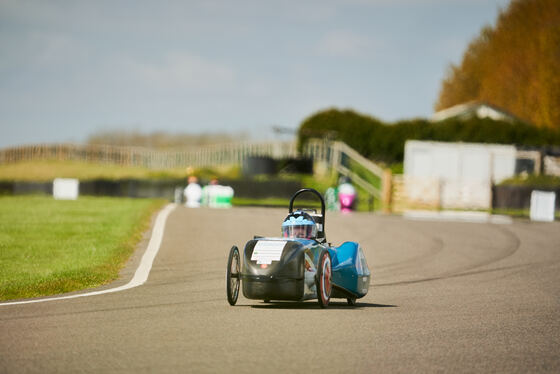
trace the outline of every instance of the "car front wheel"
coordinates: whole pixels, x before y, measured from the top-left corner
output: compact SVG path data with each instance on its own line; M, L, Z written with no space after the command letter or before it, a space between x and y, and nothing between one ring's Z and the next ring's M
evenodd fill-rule
M325 308L328 306L330 299L332 287L331 279L332 277L332 270L331 259L329 254L327 250L323 250L320 255L318 264L318 268L316 276L316 282L317 296L319 304L321 308Z
M228 301L230 305L235 305L237 301L239 293L240 281L240 257L238 248L234 245L230 250L229 254L227 267L226 274L226 285L227 295Z

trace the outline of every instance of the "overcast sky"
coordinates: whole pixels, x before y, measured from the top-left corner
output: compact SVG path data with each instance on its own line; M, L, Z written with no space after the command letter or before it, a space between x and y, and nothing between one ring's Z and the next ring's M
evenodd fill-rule
M507 6L509 0L435 0L201 1L47 1L0 1L0 147L41 142L83 142L94 132L109 130L182 133L226 132L248 132L256 138L271 138L273 125L296 129L303 119L317 111L331 107L351 108L387 121L430 116L448 65L459 62L468 42L487 24L494 25L499 9Z

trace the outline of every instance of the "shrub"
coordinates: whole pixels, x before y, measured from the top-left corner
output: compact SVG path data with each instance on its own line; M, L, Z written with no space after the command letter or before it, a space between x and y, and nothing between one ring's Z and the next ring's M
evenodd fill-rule
M517 146L535 146L556 145L560 144L560 131L544 128L540 128L521 122L513 123L486 118L482 119L474 118L466 120L452 119L440 122L431 122L426 119L416 119L399 121L394 123L385 123L373 117L350 110L342 110L331 108L314 114L304 120L300 126L298 133L298 144L300 149L311 138L325 138L343 141L366 157L372 159L389 163L402 162L404 155L404 144L408 139L456 142L473 142L482 143L513 144Z

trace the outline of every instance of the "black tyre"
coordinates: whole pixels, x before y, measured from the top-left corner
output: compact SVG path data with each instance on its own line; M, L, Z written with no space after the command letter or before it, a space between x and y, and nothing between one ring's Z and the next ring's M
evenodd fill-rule
M332 265L330 256L327 250L323 250L320 255L318 264L318 268L315 281L316 282L317 296L319 304L321 308L325 308L328 306L330 299L332 287L331 279L332 277Z
M227 295L228 301L230 305L235 305L237 301L239 293L240 281L240 257L238 248L234 246L230 249L226 274L226 283Z
M347 302L349 306L356 306L356 298L347 298Z

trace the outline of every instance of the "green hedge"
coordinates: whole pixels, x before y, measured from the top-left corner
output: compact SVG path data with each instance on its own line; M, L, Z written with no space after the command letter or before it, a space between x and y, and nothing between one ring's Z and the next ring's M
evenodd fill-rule
M366 157L372 159L389 163L402 162L404 155L404 145L406 141L412 139L457 142L467 142L509 144L520 146L535 146L560 145L560 131L539 128L522 122L513 123L493 120L488 118L482 119L475 118L467 120L452 119L440 122L431 122L425 119L404 120L393 123L385 123L373 117L350 110L328 109L312 115L303 121L298 132L298 142L300 149L309 138L327 138L343 141Z
M560 187L560 177L548 175L544 175L527 175L526 176L520 175L502 181L499 185L504 186L508 185L511 186L525 186L537 188L542 188L547 189L552 188L556 188Z

